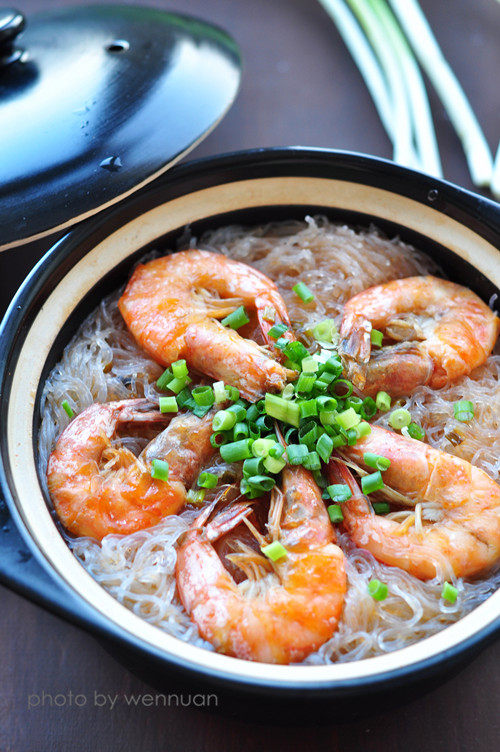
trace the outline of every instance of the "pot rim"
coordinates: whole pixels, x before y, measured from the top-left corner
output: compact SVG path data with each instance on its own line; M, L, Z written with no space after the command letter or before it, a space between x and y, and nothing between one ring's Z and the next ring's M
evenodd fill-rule
M293 691L321 689L352 690L368 685L399 682L408 676L431 671L443 662L454 658L489 638L500 628L500 619L492 620L452 646L432 655L386 671L375 672L365 676L340 679L324 677L303 679L300 674L305 668L320 675L332 670L332 666L282 667L286 671L275 671L276 667L263 664L268 674L279 674L277 678L266 676L249 676L244 669L248 662L219 655L223 664L214 668L202 659L214 654L204 649L188 646L199 653L192 659L179 656L174 652L162 650L111 621L81 594L66 582L47 560L33 539L20 513L23 506L22 499L17 506L15 489L10 487L12 480L6 470L7 462L4 430L1 438L3 462L0 467L0 479L12 514L30 549L51 577L56 579L65 591L77 597L82 607L79 616L89 629L155 655L159 658L195 672L205 674L215 680L234 682L260 689L276 689ZM483 237L500 236L500 208L493 202L452 185L398 166L390 162L355 153L325 149L305 149L301 147L289 147L285 149L258 149L202 159L175 168L163 182L168 185L176 181L189 181L192 176L202 177L220 171L248 168L249 163L263 165L269 172L270 164L301 164L303 169L312 159L336 167L343 164L366 173L376 168L388 178L407 183L409 177L420 186L425 194L436 187L458 206L461 212L473 212L480 217L484 227ZM83 240L108 224L109 215L99 215L59 240L38 263L24 282L8 310L0 328L0 340L8 340L9 345L15 345L20 337L19 328L24 316L24 308L31 304L37 309L36 297L40 295L43 283L52 278L57 269L63 279L69 269L61 268L64 260ZM0 382L3 386L9 375L7 359L0 366ZM364 663L377 661L385 655L349 664L355 666ZM146 204L148 195L158 188L152 185L145 195ZM120 214L122 209L121 205L113 210L114 215ZM392 653L401 655L415 646ZM493 214L490 218L485 216L489 208ZM179 638L170 638L181 644ZM438 634L449 631L450 626ZM432 639L421 640L417 645Z

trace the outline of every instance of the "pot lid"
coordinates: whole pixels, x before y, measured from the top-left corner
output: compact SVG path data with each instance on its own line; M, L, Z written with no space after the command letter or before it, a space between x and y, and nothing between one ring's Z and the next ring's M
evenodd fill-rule
M103 5L49 11L26 19L17 10L0 10L0 251L67 227L102 210L154 179L195 146L219 122L235 98L241 74L241 61L237 45L223 30L193 18L144 7Z

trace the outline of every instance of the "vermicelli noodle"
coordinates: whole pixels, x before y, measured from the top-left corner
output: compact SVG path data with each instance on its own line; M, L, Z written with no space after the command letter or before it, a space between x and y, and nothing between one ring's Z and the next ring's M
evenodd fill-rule
M439 274L439 270L427 256L397 239L390 240L372 228L359 231L329 222L324 217L308 218L303 222L277 223L256 228L226 227L199 238L184 237L182 245L215 251L257 267L276 282L285 301L295 330L307 341L307 331L327 316L340 322L343 304L357 292L384 281L425 273ZM498 574L473 582L453 580L459 594L455 604L446 603L441 597L442 581L438 578L425 583L397 568L381 564L367 551L359 550L344 532L338 540L347 557L348 588L341 623L333 638L305 660L308 665L366 658L407 646L442 629L470 611L496 589ZM42 420L39 436L39 464L42 477L55 442L70 420L61 404L66 399L77 414L93 403L142 396L157 396L155 381L163 370L141 351L127 330L117 308L118 292L105 299L82 325L47 380L42 399ZM88 538L68 538L68 545L92 576L115 598L139 616L176 637L212 649L200 636L177 598L175 584L176 544L198 512L190 510L165 518L158 526L126 536L106 536L100 544ZM486 471L495 481L500 477L500 355L492 355L480 369L439 391L420 386L412 396L398 401L411 412L412 419L424 428L428 444L465 459ZM466 424L455 419L453 404L462 398L472 401L475 407L474 419ZM377 602L368 594L367 583L374 577L388 584L388 598ZM316 296L314 302L306 307L291 289L300 278ZM438 513L431 504L418 504L412 509L417 527ZM138 454L146 442L146 433L120 436L127 447ZM387 427L388 414L382 414L375 422Z

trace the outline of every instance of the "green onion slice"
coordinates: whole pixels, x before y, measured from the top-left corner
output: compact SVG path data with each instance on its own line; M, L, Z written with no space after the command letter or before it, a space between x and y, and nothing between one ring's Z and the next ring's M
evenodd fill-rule
M309 303L313 301L315 296L309 289L305 283L300 281L295 285L294 285L292 289L301 300L305 303Z
M272 561L275 562L287 556L287 551L285 547L278 541L274 541L267 545L261 547L261 550L264 555Z
M222 319L221 324L236 330L242 326L249 323L250 320L243 305L238 307L238 308L226 317Z
M376 454L371 452L367 452L363 454L364 464L371 468L378 470L383 471L387 470L390 466L391 462L388 458Z
M391 397L387 392L383 391L379 391L376 396L375 401L377 409L382 412L386 412L390 409L391 405Z
M441 594L442 598L452 604L456 602L458 595L458 589L448 582L444 582Z
M411 421L411 415L409 411L405 408L398 408L391 413L389 417L389 425L393 428L397 430L410 425Z
M165 413L178 412L178 405L176 397L171 397L159 396L159 407L161 413Z
M168 462L160 459L152 459L151 470L150 474L153 479L164 481L168 481L169 473L169 466Z
M347 484L333 484L328 486L327 487L327 491L331 499L335 502L342 503L352 497L352 492Z
M70 419L74 417L74 412L69 403L67 400L63 400L61 404L64 410Z
M332 504L327 507L327 511L330 519L333 524L342 522L344 518L341 508L338 504Z
M369 494L378 490L382 489L384 485L381 473L380 471L376 471L376 472L365 476L361 478L361 484L362 490L364 494Z
M217 485L218 481L218 477L216 474L206 471L200 473L197 481L197 485L202 488L212 489Z
M382 601L387 597L388 593L388 588L386 584L377 579L372 579L368 584L368 591L372 598L377 601Z

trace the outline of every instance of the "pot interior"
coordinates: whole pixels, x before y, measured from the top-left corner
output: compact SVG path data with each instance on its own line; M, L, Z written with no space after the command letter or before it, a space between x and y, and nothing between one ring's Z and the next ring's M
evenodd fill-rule
M274 666L251 663L203 650L170 636L127 610L93 580L69 550L52 516L44 479L38 476L36 457L37 434L40 421L40 397L45 379L83 319L104 296L124 284L134 263L150 249L166 250L174 247L187 223L195 236L209 229L233 223L248 225L291 218L302 219L308 214L324 214L331 220L362 227L374 226L425 251L437 261L451 279L469 286L487 302L498 290L500 278L497 249L486 238L455 219L422 202L386 190L349 181L310 177L281 176L233 181L210 186L158 202L156 206L129 219L122 219L111 231L101 228L87 233L82 244L69 235L58 252L63 260L52 274L52 290L35 315L19 343L8 408L7 433L10 489L21 517L37 547L73 590L125 632L186 666L257 684L272 683L305 687L360 681L426 662L472 638L478 631L490 628L499 612L500 593L495 594L464 618L431 637L402 650L362 661L324 666Z

